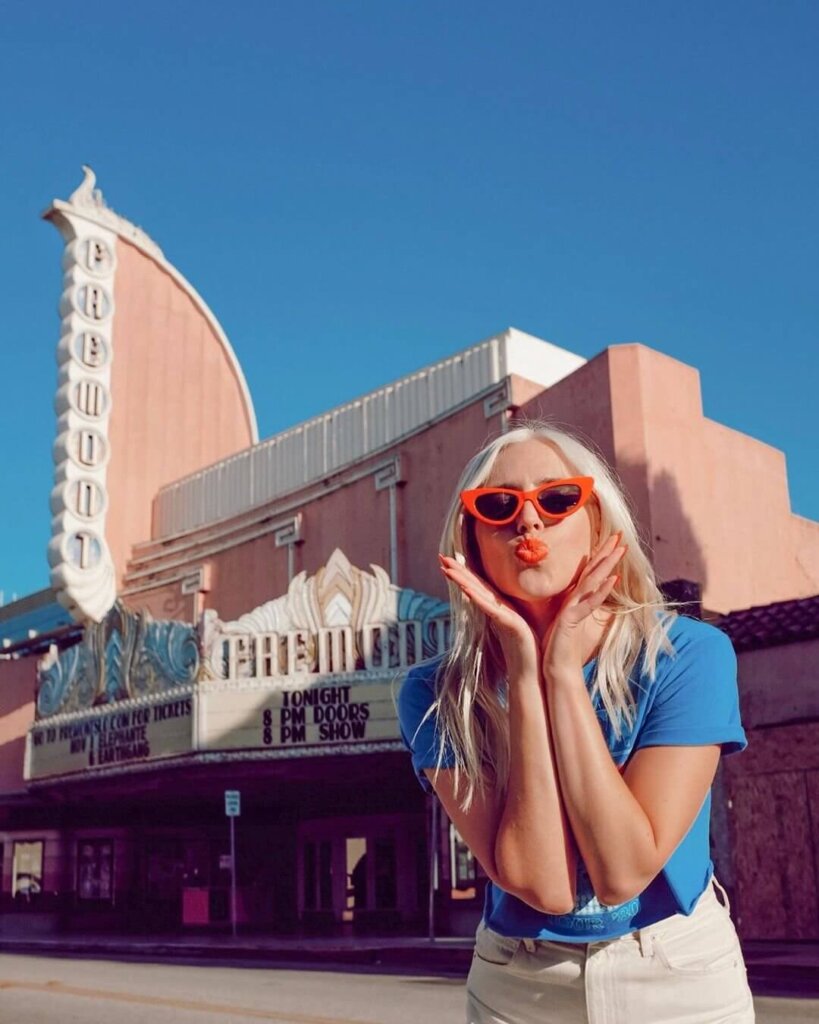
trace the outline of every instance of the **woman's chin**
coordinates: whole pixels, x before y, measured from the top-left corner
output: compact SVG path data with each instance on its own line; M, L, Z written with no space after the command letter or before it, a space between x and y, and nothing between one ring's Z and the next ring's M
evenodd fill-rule
M529 572L521 575L516 582L512 596L519 601L527 603L539 603L550 600L557 596L561 591L556 588L553 581L546 577Z

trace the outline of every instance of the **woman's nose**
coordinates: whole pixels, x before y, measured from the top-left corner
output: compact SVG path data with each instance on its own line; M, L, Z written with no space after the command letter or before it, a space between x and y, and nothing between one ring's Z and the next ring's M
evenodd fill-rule
M518 516L516 527L518 533L524 533L544 528L544 523L535 505L531 500L526 500Z

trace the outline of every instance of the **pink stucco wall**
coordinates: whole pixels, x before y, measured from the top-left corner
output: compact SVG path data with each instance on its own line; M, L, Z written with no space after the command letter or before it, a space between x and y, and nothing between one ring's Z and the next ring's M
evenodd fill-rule
M399 454L406 483L397 490L398 548L398 583L444 599L447 593L437 562L438 542L449 498L464 464L477 448L476 441L501 430L500 414L487 420L480 400L454 413L446 422L422 431L393 448L310 487L258 509L254 518L276 522L280 508L297 506L302 515L304 542L296 547L294 571L312 574L324 565L336 547L341 548L353 565L367 569L372 562L390 571L389 493L376 490L372 473L390 455ZM288 590L287 549L276 548L273 533L261 522L255 528L261 535L238 544L214 537L214 528L203 528L192 535L193 544L184 557L189 569L204 564L209 568L209 592L203 595L202 606L217 609L222 619L230 620ZM156 588L129 594L126 585L125 600L133 607L147 607L157 618L183 617L188 597L181 597L179 582L162 583L162 573L179 576L178 556L170 546L156 542L142 545L132 561L132 571L150 568L158 574ZM222 526L222 530L240 532L244 521L254 517L244 516ZM225 549L208 553L215 546Z
M641 345L623 345L609 350L617 465L624 458L616 439L623 428L634 430L634 389L638 387L643 439L629 453L644 474L651 501L641 511L653 548L656 568L661 579L688 578L702 583L704 607L719 612L814 594L819 590L819 578L805 569L796 550L794 524L789 504L785 458L783 453L751 437L703 416L698 372L687 365ZM819 524L814 524L812 548L819 549Z
M132 571L156 573L156 590L128 596L128 583L139 584L135 576L126 577L126 596L130 604L146 605L160 617L183 617L188 599L181 599L178 578L185 570L207 565L212 576L202 604L217 609L223 618L233 618L287 590L287 555L260 521L301 510L304 542L296 548L295 571L315 572L339 546L354 565L366 568L372 561L390 569L388 492L376 492L369 470L391 455L400 454L406 482L397 492L399 584L445 598L435 556L446 505L465 462L486 439L502 430L504 417L537 417L571 427L594 442L616 469L632 499L644 542L652 552L660 580L687 579L701 583L705 609L721 612L819 592L819 525L790 514L785 459L778 450L704 417L697 370L637 343L611 347L551 388L539 391L531 382L514 376L510 381L511 411L486 418L481 398L369 460L364 460L318 483L229 521L192 531L182 555L166 542L146 542L133 554Z
M701 583L704 607L717 613L813 594L819 591L819 525L790 513L785 458L781 451L703 416L699 376L696 369L640 344L614 345L567 378L522 406L521 413L567 422L594 439L615 466L632 499L660 580L687 579Z
M112 375L112 408L109 431L112 453L107 479L110 512L106 524L106 534L120 579L133 545L151 535L152 498L160 487L253 443L252 416L236 370L210 323L188 292L153 259L120 238L117 245Z
M36 668L37 658L22 658L0 662L0 752L0 795L24 791L23 771L26 733L34 720L34 703Z

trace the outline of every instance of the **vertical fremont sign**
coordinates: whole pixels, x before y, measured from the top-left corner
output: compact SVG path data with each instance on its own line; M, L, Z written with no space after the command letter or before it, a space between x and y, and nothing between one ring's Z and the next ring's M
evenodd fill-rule
M48 549L52 585L59 601L80 621L100 621L116 600L115 572L104 534L107 506L106 474L109 455L108 427L111 409L111 383L113 299L117 235L94 214L104 208L99 193L94 190L94 174L86 168L86 178L67 203L55 201L49 214L67 242L64 257L64 287L60 302L61 335L57 350L59 373L55 404L58 420L54 447L55 481L51 496L52 536Z

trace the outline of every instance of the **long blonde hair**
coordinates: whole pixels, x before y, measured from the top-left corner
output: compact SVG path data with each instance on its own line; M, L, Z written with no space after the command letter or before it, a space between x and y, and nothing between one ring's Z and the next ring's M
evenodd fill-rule
M560 455L572 475L593 477L600 518L600 542L619 530L629 550L616 568L621 577L604 605L614 616L599 650L592 696L598 691L617 738L622 735L623 720L632 726L637 705L628 680L642 649L643 653L641 676L653 681L659 650L673 650L666 634L674 616L658 588L652 567L641 545L635 522L623 492L603 458L570 432L539 421L526 421L486 444L467 464L456 487L441 538L440 551L463 562L471 569L484 576L474 539L473 520L460 503L459 492L484 485L499 453L510 445L533 439L544 441ZM509 735L504 676L505 667L500 647L485 614L464 598L459 587L449 584L453 641L438 671L438 696L427 714L436 716L439 740L438 769L442 766L446 749L454 754L454 788L466 810L476 795L488 788L504 791L509 774Z

